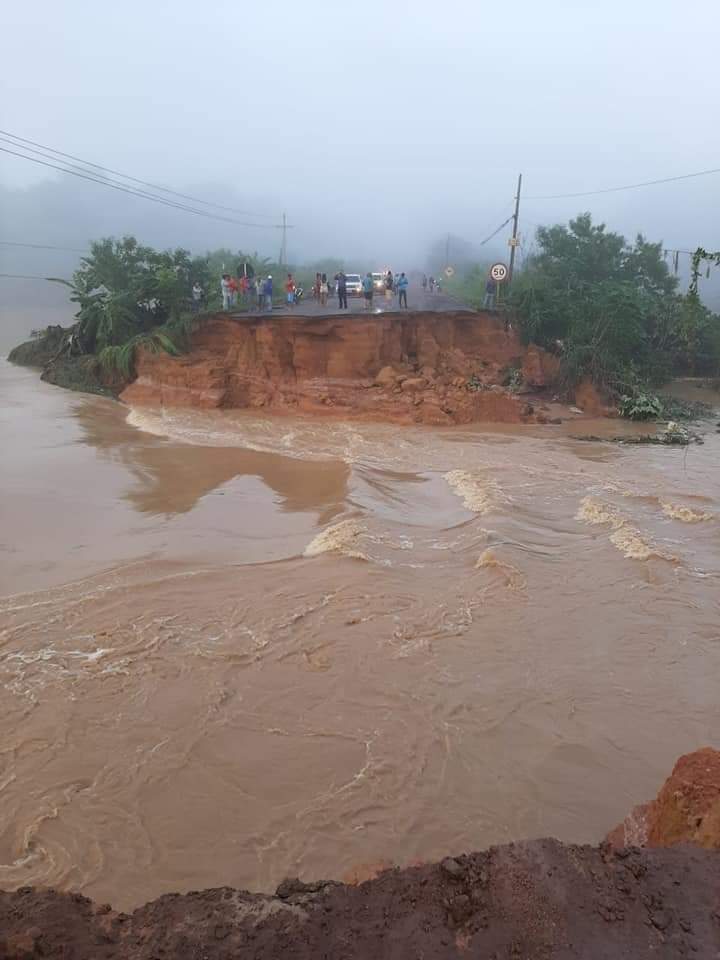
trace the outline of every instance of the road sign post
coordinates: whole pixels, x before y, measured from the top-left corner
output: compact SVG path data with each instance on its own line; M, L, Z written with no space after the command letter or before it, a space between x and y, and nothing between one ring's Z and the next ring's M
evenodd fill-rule
M509 272L507 266L501 262L496 262L490 268L489 273L489 277L495 284L496 295L495 296L496 305L500 303L502 299L502 285L508 278Z
M499 262L492 265L489 272L489 277L497 283L502 283L508 278L508 267L503 263Z

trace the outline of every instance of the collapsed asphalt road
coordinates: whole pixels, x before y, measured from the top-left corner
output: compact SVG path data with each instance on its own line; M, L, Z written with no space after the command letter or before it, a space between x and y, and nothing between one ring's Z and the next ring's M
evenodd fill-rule
M408 288L408 310L447 312L473 308L444 292L429 293L423 290L421 284L411 282ZM400 309L397 294L387 299L382 292L375 291L370 309L362 296L349 296L347 313L360 315L373 313L389 313L404 312L405 308ZM310 291L306 291L300 303L291 308L278 303L274 306L273 313L293 313L300 316L319 316L336 314L339 312L337 296L330 296L326 305L322 305L310 296ZM245 310L241 309L235 312L238 317L262 315L257 309Z

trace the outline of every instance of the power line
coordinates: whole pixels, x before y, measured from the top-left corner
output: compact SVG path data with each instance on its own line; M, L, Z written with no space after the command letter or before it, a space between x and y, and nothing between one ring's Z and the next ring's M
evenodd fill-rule
M95 182L99 182L125 189L131 190L139 196L160 200L168 204L175 204L183 208L187 205L165 198L159 197L155 194L122 183L102 173L96 173L92 170L88 170L85 166L58 160L51 151L22 146L0 134L0 142L44 158L54 163L62 163L64 167L56 169L62 169L66 172L74 175L89 176L93 178ZM15 154L34 161L34 157L28 157L23 154Z
M25 248L71 252L80 253L86 253L88 250L82 249L40 244L9 241L4 241L0 240L0 245Z
M509 223L513 220L514 215L512 215L509 217L487 237L477 245L479 246L483 246L492 239Z
M552 200L581 197L595 195L612 193L649 186L662 184L695 178L720 173L720 167L703 171L665 178L620 186L587 191L552 195L542 195L525 197L526 200Z
M69 167L53 163L10 150L6 147L0 146L0 151L68 174L118 190L127 194L150 200L157 203L210 219L236 224L242 226L263 229L282 229L279 225L260 224L250 223L195 209L171 200L154 195L145 191L139 191L120 184L107 178L102 179Z
M208 206L245 216L259 217L263 218L274 219L274 215L253 213L218 204L176 191L172 189L128 175L104 166L55 149L42 144L0 129L0 134L18 142L12 145L25 144L40 148L58 156L71 160L75 160L87 167L92 167L120 177L126 180L188 200Z
M22 275L14 274L0 273L0 278L23 279L34 280L51 281L55 281L59 278L54 278L41 276L37 275Z
M181 203L155 195L147 191L142 191L117 182L108 177L97 175L74 164L68 164L61 166L52 162L48 162L0 147L1 151L53 168L74 176L107 186L125 193L208 218L237 224L248 227L256 227L262 229L279 229L278 225L256 224L250 223L195 209ZM48 160L55 161L54 157L33 148L21 148L44 157ZM8 142L0 137L3 142Z

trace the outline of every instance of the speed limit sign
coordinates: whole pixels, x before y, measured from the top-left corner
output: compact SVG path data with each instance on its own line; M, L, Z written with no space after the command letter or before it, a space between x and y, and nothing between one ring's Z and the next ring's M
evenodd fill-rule
M499 283L505 281L508 275L508 269L505 264L498 262L491 266L489 273L491 279Z

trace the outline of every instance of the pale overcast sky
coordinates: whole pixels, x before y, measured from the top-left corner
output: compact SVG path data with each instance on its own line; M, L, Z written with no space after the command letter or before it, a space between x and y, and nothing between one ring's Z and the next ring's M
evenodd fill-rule
M406 251L408 263L447 230L478 242L509 214L518 171L524 172L526 195L578 191L720 167L717 52L720 23L719 0L517 0L513 4L480 0L370 0L357 4L312 0L138 2L10 1L5 5L2 38L2 129L149 180L272 215L285 209L295 226L290 246L295 255L378 253L378 262ZM562 201L523 203L521 223L527 237L538 223L563 219L585 209L630 235L639 229L669 245L720 247L717 212L720 175L624 193ZM117 233L166 222L164 209L76 180L70 195L86 195L93 214L107 208L97 228ZM266 231L216 226L181 213L170 218L177 245L194 246L194 238L274 251L277 238ZM27 220L3 216L2 236L42 242L45 238L77 240L77 230L63 217ZM57 174L23 160L0 154L0 176L7 187L25 187Z

